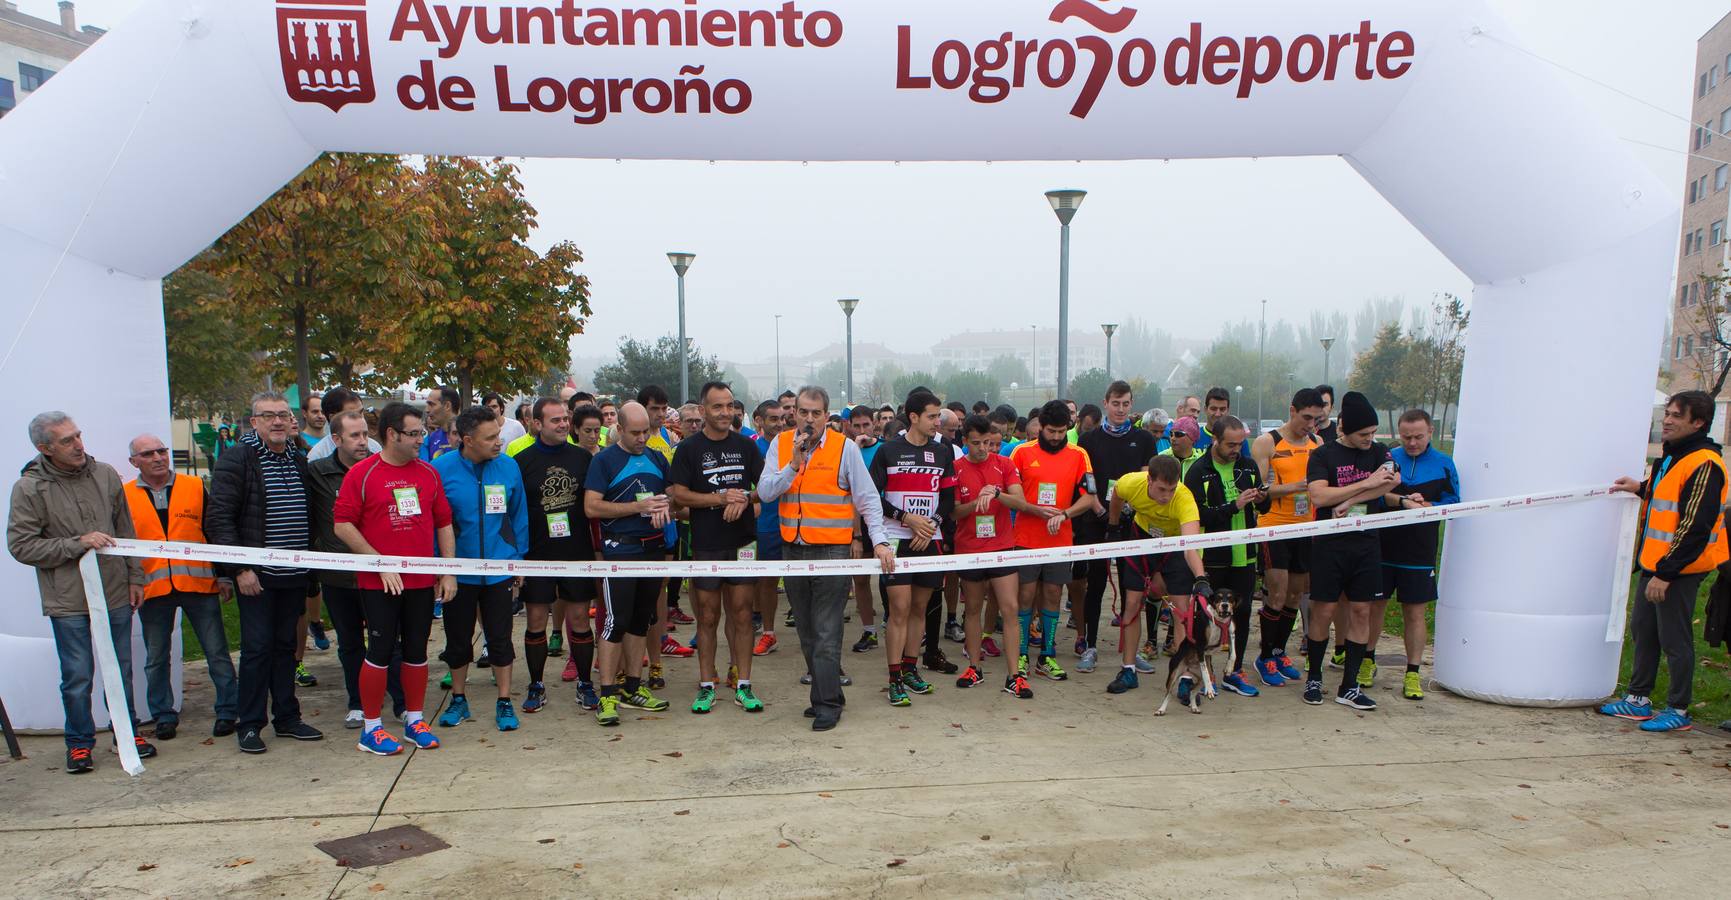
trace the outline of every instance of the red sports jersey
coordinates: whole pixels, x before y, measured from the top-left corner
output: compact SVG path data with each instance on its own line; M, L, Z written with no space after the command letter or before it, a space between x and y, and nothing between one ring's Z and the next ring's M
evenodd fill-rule
M1009 458L1020 476L1025 501L1033 505L1067 509L1080 494L1088 492L1091 464L1087 453L1075 445L1066 445L1055 454L1046 453L1035 440L1017 446ZM1014 532L1016 547L1032 549L1069 546L1073 543L1072 523L1066 518L1056 536L1048 532L1045 518L1036 515L1022 514L1017 517Z
M961 518L956 524L955 543L957 553L977 553L1013 549L1015 540L1011 529L1012 517L1009 509L1000 499L994 499L986 510ZM1007 457L992 452L984 463L975 464L964 456L956 461L958 489L957 505L974 502L985 485L993 485L1003 492L1020 482L1015 467Z

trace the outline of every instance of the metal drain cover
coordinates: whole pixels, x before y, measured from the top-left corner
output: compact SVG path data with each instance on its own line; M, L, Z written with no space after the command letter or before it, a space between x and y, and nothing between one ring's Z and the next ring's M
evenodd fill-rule
M402 825L383 830L317 843L316 847L349 868L361 868L379 866L449 848L449 844L416 826Z

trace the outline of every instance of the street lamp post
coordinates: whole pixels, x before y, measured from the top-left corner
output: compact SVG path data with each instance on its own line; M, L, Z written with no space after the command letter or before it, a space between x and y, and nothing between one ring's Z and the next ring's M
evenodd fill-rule
M1335 342L1337 338L1329 337L1320 339L1320 343L1325 352L1324 384L1329 384L1330 359L1332 346Z
M1112 382L1112 342L1114 334L1118 327L1117 323L1109 323L1100 325L1107 339L1106 366L1106 377L1109 384Z
M695 258L693 253L675 251L666 254L678 277L678 346L681 351L680 372L680 404L689 403L689 354L686 345L685 310L685 276Z
M854 402L854 395L853 374L854 370L853 351L853 343L851 318L860 301L853 298L837 300L846 316L846 391L845 396L849 404Z
M1032 341L1031 372L1031 387L1037 389L1039 380L1038 373L1038 356L1037 325L1031 325Z
M1086 194L1083 190L1052 190L1045 195L1061 224L1059 294L1059 326L1056 395L1061 397L1068 389L1068 313L1070 225Z
M1257 412L1258 428L1263 417L1263 401L1266 390L1266 381L1264 371L1266 331L1266 312L1267 300L1263 299L1261 303L1261 323L1259 331L1259 344L1257 394L1258 403Z

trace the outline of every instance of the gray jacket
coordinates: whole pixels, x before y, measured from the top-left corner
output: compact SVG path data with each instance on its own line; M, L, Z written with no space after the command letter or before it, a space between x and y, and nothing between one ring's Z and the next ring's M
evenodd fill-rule
M132 538L136 535L120 477L113 467L90 458L82 469L71 473L57 468L40 454L24 467L12 489L7 534L8 550L17 561L36 569L44 616L71 617L89 614L78 564L85 551L78 537L96 530L117 538ZM145 584L140 561L131 557L101 556L98 560L110 610L129 606L129 586Z

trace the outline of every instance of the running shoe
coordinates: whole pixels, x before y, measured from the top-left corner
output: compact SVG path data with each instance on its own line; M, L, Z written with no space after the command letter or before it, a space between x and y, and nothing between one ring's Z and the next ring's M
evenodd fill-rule
M669 706L668 702L657 697L652 693L648 685L640 685L635 692L619 697L619 704L630 708L653 712L665 711Z
M583 681L578 684L576 692L576 701L581 709L591 711L598 709L600 704L600 700L592 683L588 681Z
M522 708L525 714L531 714L537 712L546 706L547 700L547 693L543 683L537 682L530 684L527 689Z
M1004 692L1022 699L1029 699L1033 698L1033 692L1024 674L1020 673L1007 677L1003 688Z
M944 628L945 637L949 640L956 643L964 643L966 636L965 631L959 623L954 621L949 621Z
M1120 668L1119 673L1106 689L1109 694L1121 694L1139 687L1139 679L1136 672L1133 668Z
M1321 681L1307 681L1302 696L1303 701L1310 705L1321 705L1323 702L1323 690Z
M1002 651L992 637L988 635L983 638L981 644L981 651L986 657L995 658L1001 657Z
M382 726L364 732L356 745L359 750L383 756L391 756L402 752L402 744L387 733Z
M451 700L437 722L444 728L455 728L463 722L472 720L472 714L466 696L456 695L449 699Z
M754 646L752 651L754 656L763 656L772 652L776 649L778 642L776 636L772 633L766 633L761 635Z
M360 729L364 723L364 714L361 710L355 709L347 712L344 721L344 727L347 729Z
M303 663L296 663L294 680L296 684L301 687L312 687L317 685L317 678L307 670Z
M736 704L748 713L754 713L761 712L764 708L764 704L755 695L751 687L748 683L735 689L734 698Z
M328 637L322 622L317 621L309 622L309 630L313 638L313 642L318 650L323 651L329 650L331 646L331 642Z
M157 750L155 746L148 741L141 735L135 734L134 739L136 751L140 759L145 759L154 758L157 754Z
M579 676L577 660L574 653L567 661L561 673L561 681L569 683L577 680Z
M439 748L440 743L424 719L405 726L405 735L416 744L419 749L427 750Z
M450 691L453 685L453 678L451 673L447 672L442 678L439 683L439 687L443 690Z
M1639 698L1632 695L1626 695L1622 700L1608 703L1602 706L1598 710L1601 714L1636 721L1646 721L1653 718L1653 712L1651 702L1646 698Z
M1121 616L1120 614L1114 613L1111 619L1110 625L1115 628L1117 627L1121 627L1122 623Z
M1134 668L1137 673L1142 674L1156 674L1157 668L1153 661L1146 655L1142 653L1138 653L1135 658L1134 663Z
M788 628L792 628L796 627L796 623L791 607L784 616L784 626Z
M92 771L94 767L91 748L81 747L67 748L66 757L66 771L73 774L80 774Z
M645 682L648 688L657 690L666 688L666 683L663 666L658 663L649 667L649 672Z
M668 610L668 621L676 625L689 625L694 623L695 619L677 606L671 606Z
M1176 634L1175 630L1168 628L1166 636L1161 649L1161 654L1169 657L1175 655L1177 648Z
M1079 637L1076 641L1073 648L1074 654L1078 657L1082 656L1084 652L1088 649L1087 647L1085 638Z
M1374 678L1377 670L1377 666L1374 660L1366 658L1361 663L1358 675L1358 683L1361 688L1371 688L1374 683Z
M1376 701L1362 692L1357 685L1350 686L1344 691L1337 693L1336 702L1360 711L1374 711L1377 707Z
M1028 656L1022 654L1018 659L1017 671L1021 673L1026 674L1029 670Z
M1276 658L1279 674L1288 681L1297 681L1304 680L1304 673L1298 669L1291 658L1282 651Z
M877 634L873 632L867 631L862 633L861 637L851 648L854 653L862 653L869 652L877 648L879 642Z
M1328 660L1328 664L1330 668L1339 669L1344 668L1345 658L1345 650L1336 648L1331 654Z
M1221 681L1221 686L1227 690L1248 697L1255 697L1259 695L1259 690L1251 685L1240 670L1227 674Z
M923 695L932 693L933 689L932 685L923 678L913 666L903 670L901 674L901 684L910 692Z
M1098 654L1096 648L1090 648L1084 647L1080 654L1080 658L1076 665L1076 671L1086 674L1096 671Z
M475 660L474 665L479 669L486 669L491 667L489 654L484 643L481 654Z
M899 680L890 684L888 692L888 701L890 705L898 707L906 707L911 705L911 701L906 690Z
M958 666L948 660L942 650L934 647L926 650L921 663L926 669L947 675L954 674L959 670Z
M1062 681L1067 680L1068 674L1057 662L1055 658L1048 656L1041 660L1036 669L1037 674L1055 681Z
M956 680L957 687L962 688L968 688L979 684L984 680L977 668L971 665L969 665Z
M1412 700L1422 700L1424 696L1419 673L1415 672L1408 672L1404 674L1402 694L1404 698Z
M1667 708L1647 721L1641 723L1640 727L1642 731L1651 732L1685 731L1692 730L1692 722L1686 711L1674 708Z
M547 645L547 652L550 657L558 657L563 655L563 635L556 633L549 637Z
M1176 700L1182 706L1188 706L1190 701L1192 681L1188 675L1180 677L1176 690Z
M664 635L660 651L663 657L688 658L696 654L694 649L683 644L669 635Z
M1278 662L1275 658L1259 657L1256 661L1256 669L1261 680L1266 686L1279 687L1287 683L1287 679L1281 673Z
M839 684L843 687L851 687L853 683L850 676L842 669L839 674Z
M599 698L599 703L596 713L596 719L598 724L605 727L617 726L621 720L618 712L619 698L615 695L606 695Z
M517 730L520 723L510 700L502 698L496 701L495 719L498 730L504 732Z
M1159 655L1152 641L1144 641L1139 650L1140 655L1148 659L1154 659Z
M716 692L714 686L701 684L691 706L691 712L695 714L708 714L712 709Z
M434 619L443 619L443 602L435 600L433 615Z

